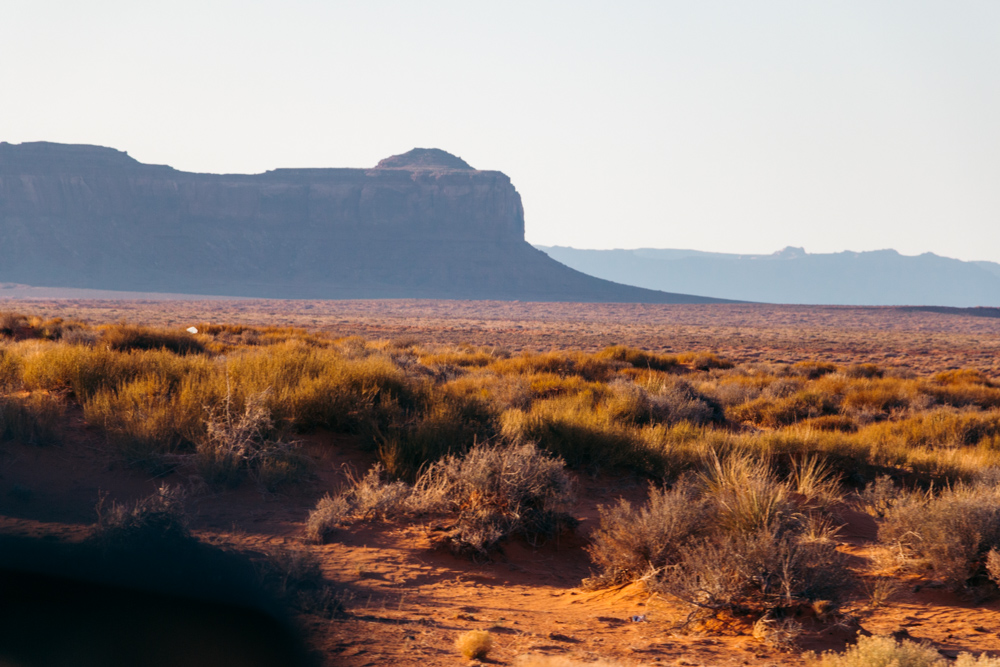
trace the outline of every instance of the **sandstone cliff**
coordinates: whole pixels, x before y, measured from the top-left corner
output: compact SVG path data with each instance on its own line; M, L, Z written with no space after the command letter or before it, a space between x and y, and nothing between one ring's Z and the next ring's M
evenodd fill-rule
M625 286L584 275L554 261L525 242L522 201L507 176L499 172L476 170L455 156L436 149L419 149L385 159L372 169L279 169L256 175L221 175L188 173L136 161L125 153L105 147L36 143L0 144L0 281L33 285L280 298L433 298L684 303L711 300Z

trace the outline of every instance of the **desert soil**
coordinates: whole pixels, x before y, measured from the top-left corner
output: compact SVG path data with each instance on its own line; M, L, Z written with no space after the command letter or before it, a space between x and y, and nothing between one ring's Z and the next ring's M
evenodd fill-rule
M457 635L469 629L489 629L496 641L489 663L504 665L528 653L570 657L586 662L605 657L629 664L714 665L801 664L801 650L842 649L852 631L810 625L798 648L785 652L755 639L747 626L734 623L706 631L677 629L685 611L669 600L647 595L638 585L599 593L582 589L581 580L590 574L585 538L597 521L598 507L622 497L640 500L647 482L633 477L578 477L577 531L545 544L510 543L491 563L474 563L430 547L435 526L418 523L362 523L343 529L325 546L304 545L301 536L306 514L318 498L342 482L346 464L363 471L372 458L351 438L321 433L309 437L305 447L316 463L316 479L290 494L263 494L250 486L224 493L193 489L187 501L194 531L204 541L251 550L280 545L309 547L321 557L326 577L341 585L348 599L346 619L303 617L313 644L331 665L450 665L463 663L452 645ZM564 348L592 349L624 343L656 350L712 350L735 360L786 361L821 359L844 363L870 361L924 372L972 366L1000 376L1000 319L891 309L825 308L765 306L664 306L434 302L285 302L263 301L144 302L20 300L0 304L0 309L101 322L117 320L184 327L204 321L305 327L334 334L506 347L512 350ZM100 492L122 502L150 494L160 482L188 484L183 471L161 479L114 467L104 453L102 438L77 415L68 421L61 445L32 447L9 443L0 447L0 531L4 533L76 540L86 535ZM915 578L903 582L891 604L872 610L859 603L844 610L856 617L864 631L925 639L949 656L961 651L1000 653L1000 605L971 603ZM862 570L873 571L873 528L859 515L842 534L842 547Z

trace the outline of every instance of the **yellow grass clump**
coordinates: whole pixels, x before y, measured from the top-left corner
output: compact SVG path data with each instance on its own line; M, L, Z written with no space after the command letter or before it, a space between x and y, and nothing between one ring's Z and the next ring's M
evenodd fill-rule
M486 658L493 645L493 640L491 635L488 631L473 630L462 634L456 640L455 647L466 658L470 660L481 660Z

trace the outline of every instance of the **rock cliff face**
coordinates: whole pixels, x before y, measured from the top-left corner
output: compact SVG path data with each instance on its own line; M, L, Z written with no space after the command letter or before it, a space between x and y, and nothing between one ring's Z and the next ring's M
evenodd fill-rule
M280 298L432 298L683 303L711 300L630 287L587 276L561 265L524 242L524 213L518 194L504 173L476 170L457 157L436 149L419 149L383 160L374 169L279 169L256 175L189 174L164 166L145 165L112 148L43 143L0 144L0 281L46 286Z

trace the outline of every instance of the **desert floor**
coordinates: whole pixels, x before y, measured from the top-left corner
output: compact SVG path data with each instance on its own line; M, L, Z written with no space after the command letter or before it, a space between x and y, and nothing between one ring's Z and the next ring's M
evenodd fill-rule
M842 649L857 627L823 627L806 622L807 632L794 650L780 650L755 639L747 626L734 623L711 629L679 629L684 612L669 600L649 596L637 586L597 593L580 587L590 568L584 545L602 504L644 498L647 482L631 476L578 476L577 532L545 544L510 543L492 563L474 563L431 548L432 524L359 523L338 533L328 545L304 545L301 535L307 512L323 494L343 483L345 464L362 471L373 459L350 437L319 433L309 436L304 447L316 463L316 479L294 492L268 496L249 486L231 492L191 491L188 502L194 532L204 541L246 549L283 545L313 549L322 559L325 574L345 591L348 616L337 620L303 617L313 645L330 665L448 665L465 663L452 646L457 635L468 629L490 630L497 642L488 664L514 664L524 654L563 656L586 662L604 658L628 664L716 665L800 664L802 650ZM503 347L513 351L567 348L593 350L615 343L673 352L710 350L736 361L828 360L839 363L868 362L925 372L970 366L1000 377L1000 319L960 313L921 312L913 309L731 305L721 306L668 306L409 301L291 302L287 301L107 301L20 299L0 302L0 308L49 317L186 327L202 322L293 325L338 335ZM114 467L103 453L100 436L76 414L67 422L61 446L33 447L7 443L0 450L0 533L80 540L94 520L94 507L101 492L121 502L150 494L160 482L186 484L183 471L161 479ZM866 631L928 640L947 656L963 651L1000 653L1000 604L973 604L916 579L906 579L890 604L872 610L862 600L844 610ZM858 513L841 533L842 548L853 556L859 570L872 571L873 522Z

